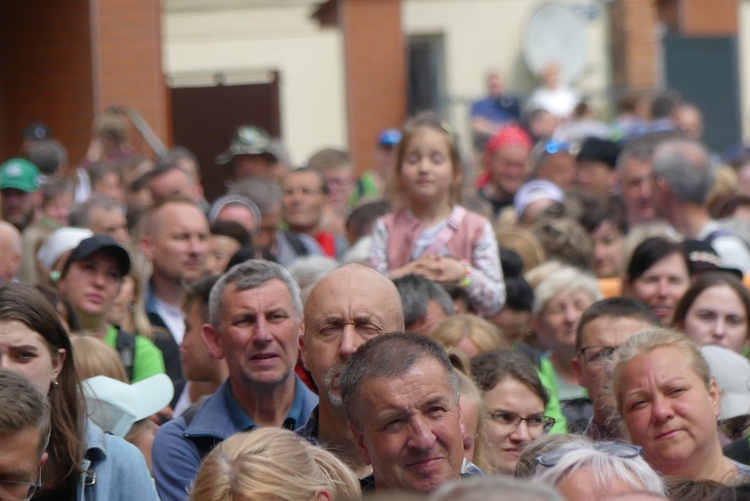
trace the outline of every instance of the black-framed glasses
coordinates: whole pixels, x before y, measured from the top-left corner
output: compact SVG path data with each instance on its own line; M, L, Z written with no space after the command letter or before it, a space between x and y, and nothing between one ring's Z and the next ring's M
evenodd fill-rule
M599 345L591 346L579 350L579 353L586 365L593 366L601 366L606 364L612 360L619 346Z
M41 465L38 469L38 475L35 482L28 482L5 480L0 480L0 499L18 501L29 501L40 487L41 489Z
M556 419L542 415L533 415L525 418L511 411L497 410L489 411L490 418L498 424L510 427L517 428L524 420L529 430L537 432L541 431L547 433L555 425Z
M637 457L642 453L642 448L636 445L613 442L598 442L593 445L594 449L608 455L628 459ZM569 451L568 447L562 446L561 448L535 458L535 464L547 467L551 467L556 466L559 462Z

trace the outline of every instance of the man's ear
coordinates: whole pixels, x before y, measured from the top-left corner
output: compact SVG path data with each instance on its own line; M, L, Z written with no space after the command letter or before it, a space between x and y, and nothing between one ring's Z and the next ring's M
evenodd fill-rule
M309 371L307 363L305 344L306 333L305 332L304 323L302 323L302 331L299 337L298 343L299 347L299 355L305 370Z
M153 238L149 235L145 235L139 240L138 245L139 249L148 261L153 261L154 251L154 242Z
M665 179L656 177L655 181L655 185L660 198L663 200L667 200L671 195L671 190L669 185Z
M366 465L370 465L371 461L369 453L365 445L364 440L364 433L355 426L349 421L348 425L350 429L355 440L356 445L361 457Z
M581 362L579 357L577 355L571 359L571 363L579 385L584 386L583 376L581 370Z
M460 394L459 397L457 401L456 402L456 408L458 413L460 430L461 430L461 436L466 439L467 434L465 422L464 422L462 410L460 404L459 406L460 398Z
M201 334L204 342L210 354L215 358L220 360L225 356L220 332L211 324L207 323L202 326Z
M45 451L42 455L42 456L39 463L40 469L42 469L46 463L49 457L49 454L46 452Z

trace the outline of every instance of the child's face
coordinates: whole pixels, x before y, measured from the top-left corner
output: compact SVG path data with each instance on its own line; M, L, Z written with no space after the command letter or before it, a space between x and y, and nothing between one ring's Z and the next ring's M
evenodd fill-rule
M401 161L399 175L401 187L410 199L416 201L433 202L443 199L448 203L456 180L456 174L452 161L449 140L445 133L428 127L423 127L416 130L409 140L404 151Z
M68 223L71 210L73 203L73 194L69 193L65 193L53 198L46 203L42 208L43 214L55 220L65 227Z
M107 195L113 198L119 202L124 204L124 191L122 181L119 175L114 172L109 172L98 182L92 186L92 191L95 193L99 193Z

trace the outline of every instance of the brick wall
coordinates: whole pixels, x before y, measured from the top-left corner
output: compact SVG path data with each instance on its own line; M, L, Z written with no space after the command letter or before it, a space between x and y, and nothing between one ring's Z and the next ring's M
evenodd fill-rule
M680 31L685 36L735 36L738 30L739 2L735 0L683 0L680 4Z
M93 0L92 15L94 19L92 38L94 49L93 77L97 91L94 95L95 110L102 110L111 105L128 105L137 109L163 141L168 141L167 93L162 70L161 7L159 0Z
M163 140L168 140L166 90L163 80L161 62L161 9L159 0L46 0L1 2L0 7L0 159L19 154L21 130L32 120L42 120L48 124L57 138L68 147L71 164L77 163L84 155L89 139L93 116L110 104L126 104L136 107Z
M0 102L0 159L19 154L22 130L31 120L41 120L47 123L58 138L67 146L72 160L79 158L85 151L93 114L90 47L89 1L85 0L46 0L42 2L2 2L0 9L0 91L2 95Z
M639 89L651 89L657 85L657 64L658 50L656 32L657 18L656 0L624 0L610 4L610 14L612 30L612 51L613 79L615 86L622 88Z
M341 0L339 4L340 20L345 42L345 61L347 88L347 107L349 130L349 143L356 167L360 172L371 166L377 135L384 128L402 125L406 111L406 65L405 44L401 22L401 0Z

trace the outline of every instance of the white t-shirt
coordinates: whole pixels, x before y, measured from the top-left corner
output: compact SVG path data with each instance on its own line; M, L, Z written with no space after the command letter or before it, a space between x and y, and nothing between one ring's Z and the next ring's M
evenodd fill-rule
M155 310L164 321L178 346L181 345L184 336L185 326L184 322L185 318L183 311L161 300L157 297L154 297L155 303Z

